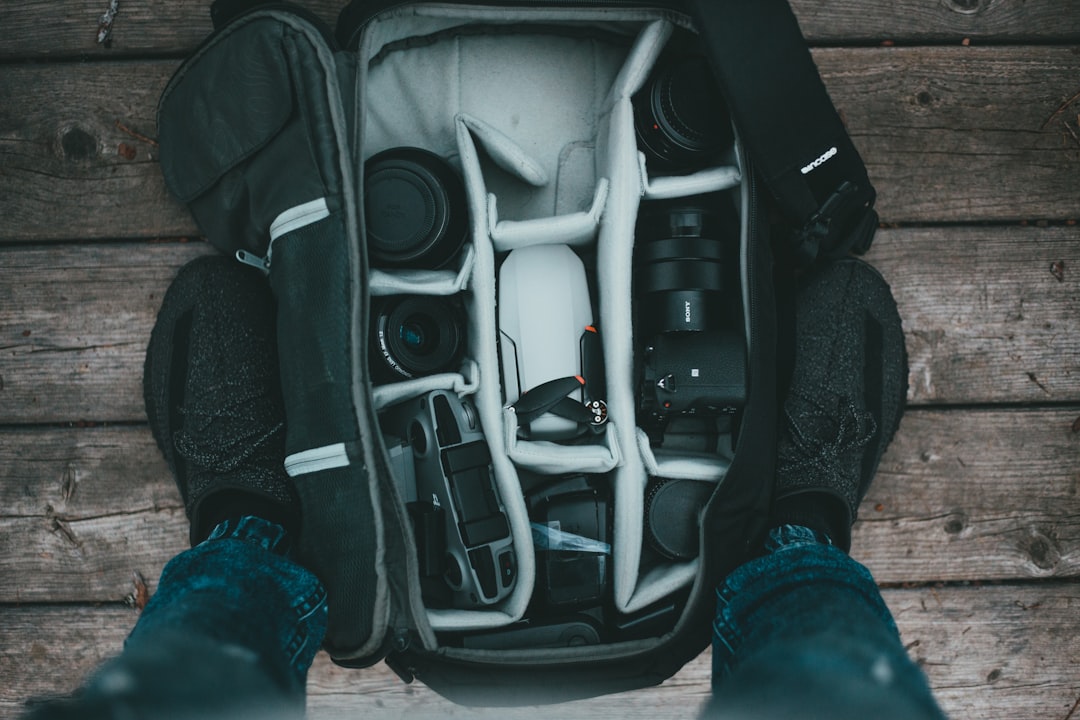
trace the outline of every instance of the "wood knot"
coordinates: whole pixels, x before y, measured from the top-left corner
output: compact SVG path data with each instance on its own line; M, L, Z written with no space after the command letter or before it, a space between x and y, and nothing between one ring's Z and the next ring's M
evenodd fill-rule
M1045 534L1033 528L1020 542L1020 549L1037 568L1044 571L1053 571L1061 559L1061 550L1055 538L1051 535Z
M966 527L966 516L962 513L954 513L946 522L944 526L944 530L947 534L954 535L960 534Z
M98 153L98 142L91 134L78 127L70 127L61 131L60 144L63 156L67 161L78 162L92 159Z
M933 102L933 96L927 91L920 91L916 96L917 103L921 106L925 107L931 105Z
M944 0L945 6L951 10L960 14L971 15L977 14L981 12L985 9L985 4L984 0Z

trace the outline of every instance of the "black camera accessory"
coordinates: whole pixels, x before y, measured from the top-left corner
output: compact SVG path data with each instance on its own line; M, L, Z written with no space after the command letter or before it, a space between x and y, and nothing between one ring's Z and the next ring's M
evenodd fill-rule
M819 256L836 257L852 252L863 254L871 245L879 220L873 208L876 194L861 158L830 99L788 0L760 0L732 3L709 0L690 0L686 7L706 41L704 51L727 100L740 135L757 172L762 177L794 230L789 244L797 260L807 265ZM796 132L791 127L790 108L798 108L799 122Z
M465 338L464 315L456 300L442 296L407 295L382 297L374 300L372 310L372 368L376 377L388 382L455 370L464 352Z
M365 223L368 247L374 265L385 267L439 268L445 266L454 258L465 242L468 230L468 211L463 182L455 169L443 158L431 152L417 148L401 147L383 151L370 158L365 165Z
M605 402L597 399L579 402L568 395L587 384L581 375L549 381L525 393L511 406L515 410L520 427L528 428L531 422L548 412L576 423L585 428L597 433L602 430L608 419L608 410Z
M536 601L549 609L560 610L598 605L606 597L610 570L611 507L610 492L606 479L599 476L574 475L562 478L534 491L527 497L530 518L534 525L537 565Z
M637 226L634 258L635 294L637 309L637 333L646 339L658 333L715 329L727 324L725 320L739 304L737 273L737 233L731 238L726 238L719 211L712 208L720 198L701 197L698 204L655 203L644 206Z
M696 54L679 58L671 58L660 65L643 89L634 98L635 128L642 148L650 159L658 164L661 169L674 170L680 169L691 170L704 165L720 151L733 145L734 139L729 112L706 59Z
M655 336L650 345L645 348L639 402L639 422L654 444L661 444L664 430L673 415L711 417L734 413L745 404L747 380L745 343L738 333L728 330L712 330L692 333L666 333Z
M489 449L480 427L478 415L472 405L451 392L439 390L389 410L383 420L384 431L404 439L404 445L411 449L413 477L394 477L413 524L422 577L421 584L426 604L466 608L494 605L511 593L516 581L516 563L509 524L494 478ZM388 442L394 474L408 475L408 462L393 449L402 445Z
M646 537L651 547L666 558L675 561L684 561L694 559L699 553L699 514L716 486L712 483L694 480L658 478L653 477L646 488L644 525Z

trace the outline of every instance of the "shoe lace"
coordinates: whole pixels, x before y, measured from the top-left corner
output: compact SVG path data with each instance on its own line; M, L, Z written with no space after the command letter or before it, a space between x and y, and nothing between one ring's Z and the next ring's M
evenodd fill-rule
M253 456L283 432L285 424L279 412L275 412L275 402L266 391L248 379L227 379L218 384L201 387L180 410L184 418L183 428L174 436L174 444L178 452L189 461L197 465L220 472L229 472Z
M843 465L842 457L850 451L864 447L877 433L877 422L870 412L859 408L850 397L837 396L835 407L829 407L802 393L797 393L799 411L793 412L789 403L785 404L785 421L792 448L782 454L779 470L785 474L813 467L831 475L836 473ZM835 427L834 434L827 431L831 427Z

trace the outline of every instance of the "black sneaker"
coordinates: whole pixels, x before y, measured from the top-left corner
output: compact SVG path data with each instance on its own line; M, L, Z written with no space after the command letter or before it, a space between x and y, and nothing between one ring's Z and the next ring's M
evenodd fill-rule
M230 517L256 515L295 532L299 523L299 505L282 464L285 456L285 415L278 369L274 299L264 276L221 255L198 258L182 268L165 295L149 344L144 369L144 398L153 434L177 482L191 525L192 545L203 540L218 523Z
M847 258L816 269L803 279L795 300L795 363L779 436L775 501L791 509L801 503L830 510L829 534L833 543L846 551L850 546L850 528L887 446L897 430L904 408L907 390L907 359L900 317L888 284L876 270L861 260Z

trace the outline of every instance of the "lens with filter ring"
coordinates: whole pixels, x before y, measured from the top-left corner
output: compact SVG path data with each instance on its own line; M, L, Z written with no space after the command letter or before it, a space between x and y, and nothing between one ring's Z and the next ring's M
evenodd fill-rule
M373 342L375 367L381 379L399 380L456 370L464 349L465 333L463 317L456 305L446 297L416 295L382 298L376 303L373 311L375 336Z
M734 140L728 110L705 58L700 56L687 56L661 65L642 91L634 98L635 128L643 150L664 169L690 169L706 163L719 151L731 145Z
M450 263L464 244L468 229L466 199L462 179L447 161L431 152L417 148L394 148L376 154L366 164L364 193L367 242L373 264L382 267L440 268Z

